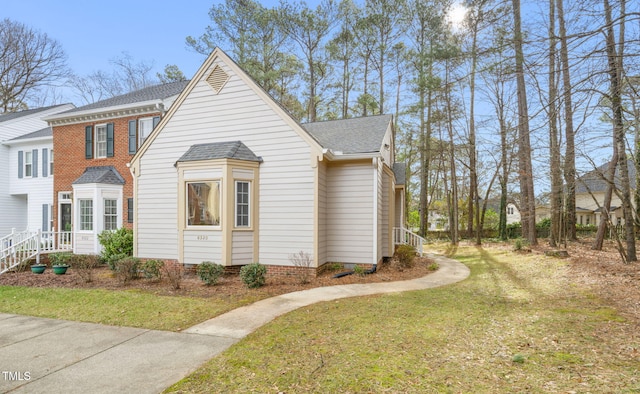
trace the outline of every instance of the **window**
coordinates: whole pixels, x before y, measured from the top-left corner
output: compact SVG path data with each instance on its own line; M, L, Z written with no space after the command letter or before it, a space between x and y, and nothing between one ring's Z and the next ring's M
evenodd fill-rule
M52 149L49 154L50 155L49 164L49 176L53 176L54 162L54 153Z
M127 201L127 217L128 223L133 223L134 221L134 199L132 198L128 198Z
M507 208L507 214L512 215L514 214L514 208L510 206L508 207Z
M187 183L187 224L190 226L220 226L220 181L208 181L206 182L191 182Z
M117 203L117 199L104 199L104 230L117 230L118 226Z
M24 153L24 171L25 177L31 177L32 175L32 170L33 166L32 159L32 152L28 151L27 151L25 152Z
M249 227L250 225L249 215L250 189L250 182L246 181L235 181L235 191L236 198L235 205L235 227Z
M95 134L95 158L107 158L107 130L106 125L101 125L96 127Z
M79 201L80 217L80 231L93 231L93 200L87 199L81 199L77 201Z
M153 118L142 118L144 119L139 119L138 124L138 148L140 147L153 130Z

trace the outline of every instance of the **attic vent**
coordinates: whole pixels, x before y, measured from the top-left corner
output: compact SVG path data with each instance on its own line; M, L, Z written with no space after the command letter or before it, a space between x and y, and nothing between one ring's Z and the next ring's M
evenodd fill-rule
M222 88L229 78L229 75L220 67L217 64L207 79L207 81L216 93L219 93Z

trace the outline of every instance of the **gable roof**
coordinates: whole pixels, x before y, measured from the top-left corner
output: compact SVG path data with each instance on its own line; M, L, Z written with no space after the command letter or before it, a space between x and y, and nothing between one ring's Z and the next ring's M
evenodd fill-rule
M9 121L23 117L32 115L52 109L60 106L69 105L67 104L58 104L60 105L55 105L27 110L20 111L0 114L0 123Z
M72 184L84 184L97 183L104 184L123 185L126 181L113 166L95 166L93 167L87 167L81 176L75 180Z
M580 177L576 181L576 186L575 193L602 192L607 190L608 183L604 178L607 174L609 163L606 163ZM636 189L636 184L635 180L636 176L636 169L632 160L628 159L627 164L629 175L629 180L631 189ZM621 182L619 174L619 167L616 167L616 171L614 179L614 182L618 190L621 186Z
M288 124L312 147L312 151L315 150L319 156L322 150L320 145L317 140L309 134L291 114L287 111L272 97L222 50L217 46L200 67L192 79L182 91L168 111L143 144L130 161L134 169L140 158L151 144L158 134L162 132L166 123L170 121L174 114L198 83L206 78L206 74L210 71L213 64L218 59L231 69L234 74L239 78L274 110Z
M318 141L323 148L329 149L335 152L341 152L346 154L379 152L382 146L383 139L392 120L392 115L379 115L375 116L325 121L302 124L302 127Z
M84 112L90 110L100 109L156 100L162 100L179 94L187 85L190 81L179 81L163 84L155 85L121 95L113 97L73 109L56 115L56 117L73 114L77 112Z
M240 141L232 141L228 142L224 142L201 144L192 145L187 151L187 152L180 157L177 162L183 162L218 159L232 159L262 162L262 158L257 156L245 145Z

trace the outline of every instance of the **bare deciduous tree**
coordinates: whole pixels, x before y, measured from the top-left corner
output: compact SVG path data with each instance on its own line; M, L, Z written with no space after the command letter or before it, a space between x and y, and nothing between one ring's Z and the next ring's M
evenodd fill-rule
M11 112L15 110L24 109L26 103L32 94L39 88L51 86L60 81L64 80L68 73L66 61L66 55L59 43L46 34L32 29L21 23L5 19L0 22L0 112Z

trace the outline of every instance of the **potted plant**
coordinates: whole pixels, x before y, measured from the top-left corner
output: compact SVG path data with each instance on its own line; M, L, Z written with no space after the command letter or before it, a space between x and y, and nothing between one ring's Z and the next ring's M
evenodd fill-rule
M31 269L32 273L38 274L42 274L45 270L47 266L45 265L47 264L33 264L32 266L31 264Z
M49 259L52 265L52 269L55 274L60 275L65 274L69 266L68 262L72 256L72 253L66 252L59 252L55 253L51 253L49 256Z

